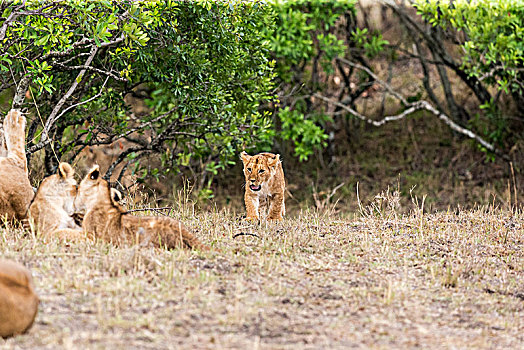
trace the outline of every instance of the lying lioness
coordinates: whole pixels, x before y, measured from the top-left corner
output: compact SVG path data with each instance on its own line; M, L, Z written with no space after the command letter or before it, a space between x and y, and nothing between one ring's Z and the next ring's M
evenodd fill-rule
M169 217L135 216L130 214L120 205L115 197L120 192L111 190L107 181L101 178L98 165L95 165L80 183L74 204L76 213L84 213L82 225L84 232L88 237L105 240L115 244L132 243L143 245L152 244L157 247L176 248L184 248L205 250L210 249L193 236L183 224L176 220Z
M77 225L72 216L74 213L74 201L77 191L77 183L74 177L74 169L67 163L60 163L56 174L48 176L42 181L28 210L28 219L36 233L43 236L56 236L61 238L76 239L83 236L81 227Z
M32 279L30 272L24 267L11 261L0 260L0 337L4 338L14 335L23 333L29 329L33 323L38 309L39 300L34 291Z

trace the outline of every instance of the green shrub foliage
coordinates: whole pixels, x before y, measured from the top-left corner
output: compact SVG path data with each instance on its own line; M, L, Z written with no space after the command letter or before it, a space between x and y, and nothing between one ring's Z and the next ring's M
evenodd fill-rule
M491 88L499 91L495 94L486 93L486 98L480 100L485 118L479 116L470 122L471 126L482 131L489 141L503 146L508 137L513 137L517 134L508 121L508 117L503 115L500 97L504 95L510 96L520 111L517 117L522 122L524 115L521 107L524 102L524 5L523 1L501 0L496 1L482 0L467 2L446 2L417 0L415 4L419 14L434 27L438 27L449 35L456 38L455 44L459 46L462 56L460 69L464 71L470 79L475 79L475 85L485 87L487 92Z
M23 2L18 0L0 3L0 101L5 113L7 103L31 109L35 118L30 121L28 151L32 153L44 148L47 170L51 172L59 160L72 161L84 147L126 139L129 144L115 162L125 164L143 177L160 174L160 170L141 167L140 159L153 154L160 157L162 171L178 173L183 168L199 169L210 175L235 162L239 149L254 151L268 150L275 145L291 144L295 155L302 161L327 145L329 133L343 125L347 130L346 115L339 107L331 116L325 113L325 102L314 98L316 91L328 96L329 85L335 74L341 88L329 97L351 108L374 83L372 75L348 65L350 60L372 71L372 59L396 60L400 44L390 44L378 33L355 25L355 0L237 1L137 1L125 0L88 2L77 0L54 2ZM467 83L479 98L479 103L489 117L480 124L468 117L468 112L454 105L452 93L446 95L450 113L468 127L484 129L490 140L502 144L509 128L498 107L500 94L510 94L520 107L523 102L523 6L518 2L506 0L495 1L449 2L419 0L414 6L429 25L445 32L464 53L458 65L447 55L445 41L438 41L414 20L405 20L415 43L423 45ZM131 114L125 96L134 96L145 101L148 111L139 115ZM497 87L501 93L491 96L490 87ZM433 102L439 102L427 91Z
M69 0L62 2L2 2L1 9L3 21L0 54L1 91L5 95L26 77L32 99L25 102L25 107L32 108L39 118L32 121L28 149L33 152L45 146L50 163L49 172L60 157L67 160L84 146L111 142L123 136L131 145L118 160L137 166L139 158L152 153L161 154L165 171L170 171L195 163L203 164L205 169L215 172L229 162L240 147L269 141L271 122L267 114L259 111L259 103L272 99L273 89L272 63L269 57L270 44L261 33L273 24L271 9L258 1L200 1L192 2L164 1L138 2L125 0L90 2ZM124 95L137 92L137 86L148 93L146 101L152 112L141 117L130 114L124 102ZM61 108L56 108L64 98ZM42 126L53 125L47 130Z

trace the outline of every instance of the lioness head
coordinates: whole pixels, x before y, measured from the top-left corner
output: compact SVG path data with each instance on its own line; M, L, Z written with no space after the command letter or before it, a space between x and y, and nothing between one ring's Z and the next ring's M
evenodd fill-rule
M111 203L117 207L122 199L122 194L117 190L109 187L109 183L101 177L99 166L95 164L80 183L78 187L78 192L74 202L75 212L78 213L84 213L94 207L96 203L102 201L105 203Z
M246 152L242 152L241 157L244 167L244 173L246 181L246 186L252 191L258 191L262 189L262 184L268 181L276 172L276 167L280 161L280 157L278 154L266 153L262 153L252 156L248 155Z
M63 162L59 164L56 174L46 177L39 186L35 200L40 195L57 200L61 200L65 211L70 215L72 215L74 211L74 202L77 192L77 183L74 178L75 170L67 163Z
M75 211L78 213L83 213L92 208L101 197L107 197L109 200L109 187L107 181L103 179L100 173L100 169L98 165L94 165L85 177L83 178L78 187L78 192L74 203Z

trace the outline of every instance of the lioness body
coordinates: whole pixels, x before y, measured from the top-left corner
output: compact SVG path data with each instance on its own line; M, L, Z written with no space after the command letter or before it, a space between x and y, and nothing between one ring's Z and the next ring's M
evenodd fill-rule
M152 244L157 247L200 249L209 249L191 234L185 226L173 218L146 216L134 216L127 212L115 199L107 181L100 177L98 165L94 167L80 183L75 201L75 208L77 212L84 213L82 228L87 236L97 239L102 239L116 244L129 243L134 243L143 245Z
M34 195L33 190L28 178L27 163L25 151L25 131L26 121L24 116L18 110L11 110L6 117L3 123L3 128L0 128L0 217L4 217L11 222L13 219L20 220L24 218L30 203Z
M269 200L269 207L268 220L282 220L285 213L285 204L284 200L285 184L284 174L279 154L262 153L250 157L246 152L242 152L241 157L244 167L244 173L246 182L245 189L245 203L247 214L246 220L258 220L260 217L260 206L263 201Z
M23 333L30 328L35 318L38 308L39 300L34 290L31 274L25 267L10 261L4 261L0 260L0 337L8 337L17 334Z
M74 213L74 201L77 190L77 184L74 178L74 171L70 165L66 163L60 163L56 174L46 177L41 183L29 208L28 217L37 233L44 236L57 235L63 238L75 238L82 235L82 230L80 226L76 224L72 216Z

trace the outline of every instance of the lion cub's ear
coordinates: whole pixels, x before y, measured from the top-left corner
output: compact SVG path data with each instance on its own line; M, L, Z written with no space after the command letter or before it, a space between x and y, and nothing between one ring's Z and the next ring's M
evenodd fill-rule
M279 153L268 159L268 166L273 167L275 167L278 163L280 161L280 157Z
M244 150L243 152L241 152L240 156L242 161L244 162L242 163L248 163L252 156L248 155Z
M87 176L89 179L93 180L97 180L99 178L100 174L100 170L98 165L95 165L90 171Z
M123 197L122 193L116 189L114 188L110 188L111 199L113 203L113 204L118 205L121 200L122 202Z
M74 170L68 163L62 162L61 164L60 162L58 169L58 173L60 177L65 179L68 178L73 177L75 172Z

